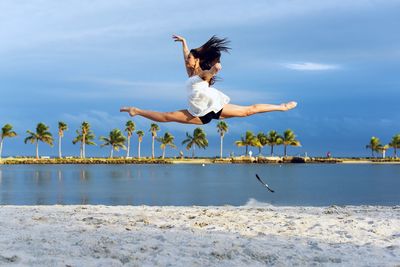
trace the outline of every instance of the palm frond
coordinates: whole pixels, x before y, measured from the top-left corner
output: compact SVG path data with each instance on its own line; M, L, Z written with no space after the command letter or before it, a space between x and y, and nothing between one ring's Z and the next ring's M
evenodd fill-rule
M11 129L14 127L10 124L5 124L2 128L1 135L0 133L0 138L3 139L7 137L13 137L17 136L16 132Z

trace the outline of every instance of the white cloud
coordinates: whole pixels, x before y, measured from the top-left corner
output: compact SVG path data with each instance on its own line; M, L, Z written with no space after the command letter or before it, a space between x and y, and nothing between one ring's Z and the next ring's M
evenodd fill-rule
M103 130L109 130L114 127L119 127L125 123L129 118L123 114L115 116L103 111L96 110L92 110L86 113L75 114L63 113L60 119L64 120L73 125L80 125L83 121L87 121L95 128Z
M338 65L329 64L325 64L309 62L304 62L300 63L287 63L283 64L284 67L289 69L303 71L316 71L333 70L340 69L340 66Z

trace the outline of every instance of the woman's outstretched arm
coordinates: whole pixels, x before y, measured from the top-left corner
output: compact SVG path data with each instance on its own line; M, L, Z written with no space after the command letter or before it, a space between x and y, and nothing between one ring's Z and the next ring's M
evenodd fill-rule
M183 53L184 59L185 67L187 71L188 75L190 75L190 72L186 65L186 62L188 58L189 53L190 53L189 49L187 45L186 39L184 37L177 35L173 35L173 38L175 42L182 42Z
M222 69L222 65L220 63L216 63L210 70L206 70L202 71L199 75L203 80L208 81L214 76Z

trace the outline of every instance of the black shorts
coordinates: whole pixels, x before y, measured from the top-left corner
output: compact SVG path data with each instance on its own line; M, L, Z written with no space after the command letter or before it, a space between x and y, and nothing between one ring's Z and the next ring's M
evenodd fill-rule
M210 112L203 116L199 117L203 124L207 124L213 119L219 119L221 115L222 111L222 109L216 113L213 111Z

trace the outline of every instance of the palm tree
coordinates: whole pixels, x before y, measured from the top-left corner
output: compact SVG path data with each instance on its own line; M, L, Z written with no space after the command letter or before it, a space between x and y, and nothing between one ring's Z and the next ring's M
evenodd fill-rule
M272 130L267 133L267 140L268 144L271 148L271 152L270 153L272 157L273 155L274 146L282 144L282 137L274 130Z
M372 138L371 136L370 142L366 147L367 149L371 149L372 155L372 157L375 157L374 152L378 152L379 150L377 149L381 146L382 146L380 142L379 138L373 136Z
M173 137L170 133L166 132L164 135L164 137L158 138L157 139L161 144L160 146L163 151L162 155L162 159L166 158L165 157L165 151L167 146L169 146L173 148L176 148L176 145L174 143L174 135Z
M30 135L24 139L26 140L24 140L25 145L28 141L32 144L36 143L36 159L40 158L39 157L39 141L49 144L51 146L53 146L53 139L52 134L48 131L49 127L42 123L39 123L36 128L36 133L33 132L29 130L26 132Z
M114 129L110 132L108 137L101 136L99 139L104 142L101 146L102 147L107 146L111 146L110 158L113 158L113 152L114 150L119 151L120 148L125 149L127 149L125 145L126 138L121 131L122 130L116 129Z
M228 130L228 126L226 122L222 120L217 124L217 130L220 135L220 156L221 160L223 156L223 139L225 134Z
M142 130L138 130L136 133L138 136L138 156L139 160L141 156L140 150L141 146L142 139L143 141L144 132Z
M84 159L86 154L86 152L85 154L86 148L85 146L87 137L89 135L90 129L90 124L87 122L83 122L81 126L82 142L81 141L82 147L82 154Z
M160 129L158 125L154 123L152 123L150 127L150 128L149 132L150 130L152 137L152 158L154 159L155 155L154 157L154 143L155 139L157 136L157 131L161 130Z
M300 141L296 140L296 136L292 130L288 129L284 132L284 133L282 137L282 143L284 146L284 155L286 158L287 154L287 146L301 146L301 145Z
M129 157L130 151L130 140L133 133L135 129L135 124L132 120L128 120L130 121L127 121L125 126L126 126L125 130L127 133L127 139L128 143L127 148L127 152L126 157Z
M236 141L235 144L239 147L245 146L246 148L246 156L248 156L248 146L252 146L259 147L261 146L261 144L257 137L250 131L246 131L246 135L245 138L242 136L240 141Z
M260 143L259 149L259 153L261 156L261 152L262 148L263 147L268 144L267 136L263 133L261 132L257 135L257 139L258 139Z
M80 130L76 130L77 135L73 141L72 140L73 144L75 144L79 142L81 143L80 148L80 156L81 158L85 158L86 154L85 153L85 146L88 145L96 145L93 141L95 137L95 136L90 128L90 124L87 122L83 122L81 125L81 126Z
M195 128L193 134L193 136L189 135L186 131L186 139L181 143L183 144L187 144L186 147L187 150L190 150L192 147L192 158L194 157L195 153L195 146L205 149L208 145L208 141L206 137L206 133L200 128Z
M2 157L2 152L4 139L8 137L8 138L15 137L17 135L15 131L12 130L13 126L9 124L5 124L2 128L2 131L0 137L0 160Z
M68 127L66 123L60 121L59 123L58 121L58 130L59 140L58 139L59 146L59 158L63 157L62 156L61 141L61 139L62 139L64 135L64 131L68 130Z
M394 150L394 157L397 158L397 149L400 148L400 134L396 134L398 135L393 136L391 142L389 143L389 147L392 147Z

